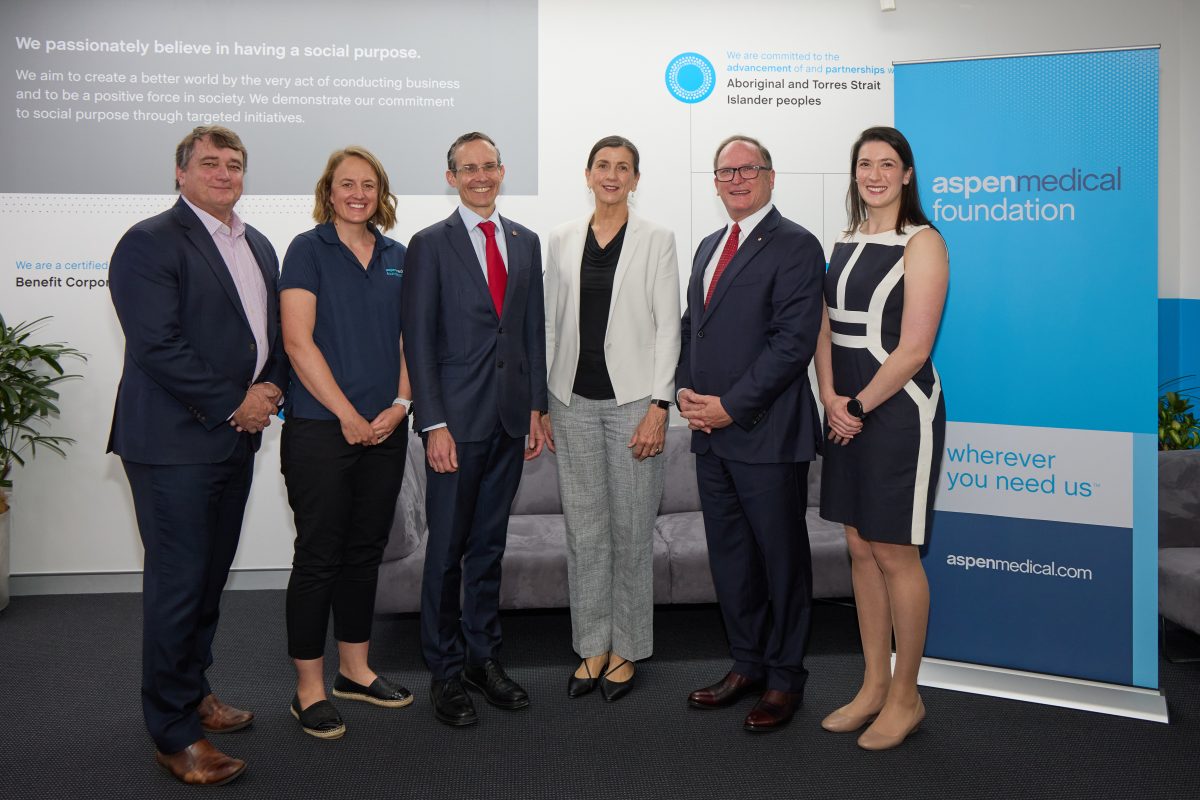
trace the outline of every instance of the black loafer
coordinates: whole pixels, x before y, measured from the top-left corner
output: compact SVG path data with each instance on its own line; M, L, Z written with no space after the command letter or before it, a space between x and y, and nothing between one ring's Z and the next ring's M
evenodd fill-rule
M519 684L507 675L498 661L494 659L488 659L480 665L466 665L462 672L462 680L467 686L480 691L491 705L508 710L520 709L528 706L530 701L527 693Z
M410 691L402 686L393 685L382 676L377 676L370 686L364 686L345 677L339 672L335 678L332 693L335 698L361 701L388 708L400 708L410 705L414 698Z
M432 681L430 691L435 718L444 723L455 727L475 724L478 720L472 701L458 678Z
M304 732L312 736L323 739L338 739L346 733L346 727L339 713L329 700L320 700L301 711L298 696L294 696L290 708L291 713L299 722Z

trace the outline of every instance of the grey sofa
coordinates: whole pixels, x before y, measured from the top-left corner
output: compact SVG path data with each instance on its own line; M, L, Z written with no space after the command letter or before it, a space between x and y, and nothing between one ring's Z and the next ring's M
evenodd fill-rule
M1200 450L1165 451L1159 453L1159 612L1162 618L1200 634Z
M511 511L501 590L501 607L506 609L567 607L568 603L565 532L554 454L547 452L525 465L520 487ZM656 604L705 603L715 601L696 484L694 456L689 452L690 433L684 428L669 428L664 455L667 473L665 489L654 531L654 598ZM391 534L380 571L376 611L382 614L418 611L427 530L424 511L426 481L423 450L417 435L409 441L408 461ZM813 563L814 597L836 598L852 596L849 556L841 526L818 517L820 461L810 466L807 520Z

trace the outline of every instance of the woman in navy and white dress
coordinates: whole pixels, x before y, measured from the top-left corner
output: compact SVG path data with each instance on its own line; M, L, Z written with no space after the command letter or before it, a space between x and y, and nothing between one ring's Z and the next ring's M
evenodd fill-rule
M850 220L845 238L835 245L824 287L826 310L816 355L818 382L829 434L822 471L821 516L846 526L865 667L862 685L854 699L825 718L821 726L833 732L853 732L870 723L857 742L866 750L894 748L919 726L926 713L916 687L928 620L929 590L917 547L925 543L930 526L945 429L945 410L939 378L930 358L940 322L948 283L948 254L944 243L921 209L911 147L895 128L877 127L864 131L852 148L851 179L847 200ZM893 631L897 648L894 674L890 666Z

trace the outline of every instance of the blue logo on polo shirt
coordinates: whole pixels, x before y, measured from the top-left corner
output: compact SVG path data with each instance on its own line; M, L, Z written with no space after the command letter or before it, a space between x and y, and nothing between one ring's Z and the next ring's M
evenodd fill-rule
M697 103L707 98L715 88L716 76L712 63L705 57L697 53L690 52L680 54L671 60L667 67L665 78L668 90L676 99L689 104Z
M387 268L385 270L385 274L390 277L403 277L403 269Z

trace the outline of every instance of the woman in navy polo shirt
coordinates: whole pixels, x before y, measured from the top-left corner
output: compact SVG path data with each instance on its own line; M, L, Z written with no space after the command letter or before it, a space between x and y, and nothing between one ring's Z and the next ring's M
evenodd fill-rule
M396 708L412 703L412 693L376 674L368 665L368 651L378 574L404 472L411 391L402 353L400 308L405 246L381 234L395 225L396 203L382 165L369 151L353 146L334 152L316 186L314 216L319 225L293 239L284 260L280 279L282 330L292 370L281 443L281 464L297 533L286 603L288 646L299 679L290 710L307 733L326 740L341 737L346 727L324 691L323 668L326 628L332 610L340 667L333 685L334 697Z

